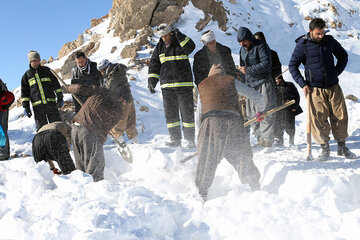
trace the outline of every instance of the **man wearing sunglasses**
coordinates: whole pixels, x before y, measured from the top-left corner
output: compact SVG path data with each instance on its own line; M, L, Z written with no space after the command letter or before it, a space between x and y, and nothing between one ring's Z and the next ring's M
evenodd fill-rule
M148 88L151 93L155 93L155 87L160 80L160 86L162 90L163 102L164 109L167 126L171 141L166 144L171 147L180 147L182 138L179 113L180 111L182 125L183 129L184 137L187 142L185 148L194 148L195 130L194 116L193 85L193 79L189 59L189 55L195 48L195 43L188 37L179 31L177 28L173 29L166 24L160 24L157 30L157 34L160 38L159 42L156 47L151 58L148 75Z

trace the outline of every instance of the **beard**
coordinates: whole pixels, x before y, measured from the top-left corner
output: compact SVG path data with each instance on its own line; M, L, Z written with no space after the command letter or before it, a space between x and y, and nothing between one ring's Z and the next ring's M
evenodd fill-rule
M311 33L311 38L314 42L319 43L324 39L322 38L316 37L315 35Z

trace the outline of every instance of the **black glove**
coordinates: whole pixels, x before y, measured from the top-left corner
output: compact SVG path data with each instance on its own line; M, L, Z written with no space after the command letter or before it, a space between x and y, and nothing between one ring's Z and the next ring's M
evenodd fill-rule
M148 88L150 92L150 93L154 94L155 92L154 87L151 85L149 85Z
M29 117L30 119L32 115L31 109L30 111L30 108L24 108L24 111L25 115Z

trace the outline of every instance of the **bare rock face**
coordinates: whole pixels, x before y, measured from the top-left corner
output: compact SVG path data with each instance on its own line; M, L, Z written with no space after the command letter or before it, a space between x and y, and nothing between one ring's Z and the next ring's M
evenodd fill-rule
M114 45L111 50L111 53L114 53L117 49L116 45L115 47Z
M162 23L166 23L170 25L171 25L178 20L178 17L182 14L183 10L183 1L163 0L161 0L158 5L154 12L153 17L151 20L150 25L152 26L156 26Z
M108 18L109 14L106 15L102 17L97 19L95 18L91 19L91 28L96 26L101 23L106 19Z
M183 11L183 7L185 3L187 4L188 0L117 0L113 0L113 6L109 14L111 21L108 29L114 29L114 35L119 37L121 42L135 37L134 30L140 29L148 25L153 26L159 25L161 23L166 23L171 24L177 21Z
M59 59L63 57L83 44L84 44L84 36L81 34L79 34L78 38L72 42L69 42L65 44L64 45L60 50L58 54L58 57Z
M217 2L214 0L192 0L193 5L197 8L201 9L205 13L205 17L208 14L212 16L212 20L217 21L218 25L221 30L225 31L228 29L227 28L226 24L228 19L227 18L226 14L225 9L222 4L222 2ZM203 24L199 23L197 25L204 27ZM205 20L201 20L204 22L205 21L206 23L206 17Z
M48 63L50 63L54 61L54 59L51 55L48 60Z
M140 46L136 43L131 43L133 44L127 45L125 46L121 52L120 56L122 57L120 58L135 58L137 55L137 51L140 50Z

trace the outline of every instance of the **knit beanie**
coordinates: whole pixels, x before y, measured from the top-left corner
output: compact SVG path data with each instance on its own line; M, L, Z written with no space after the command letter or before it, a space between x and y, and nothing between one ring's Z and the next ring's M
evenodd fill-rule
M223 67L222 68L221 64L213 64L209 72L208 76L209 76L217 74L225 74Z
M29 62L30 62L36 59L40 59L40 55L37 51L33 50L31 50L30 52L29 50L28 57Z
M240 42L246 40L252 40L253 38L253 36L251 32L248 28L244 27L240 27L237 33L237 41Z

